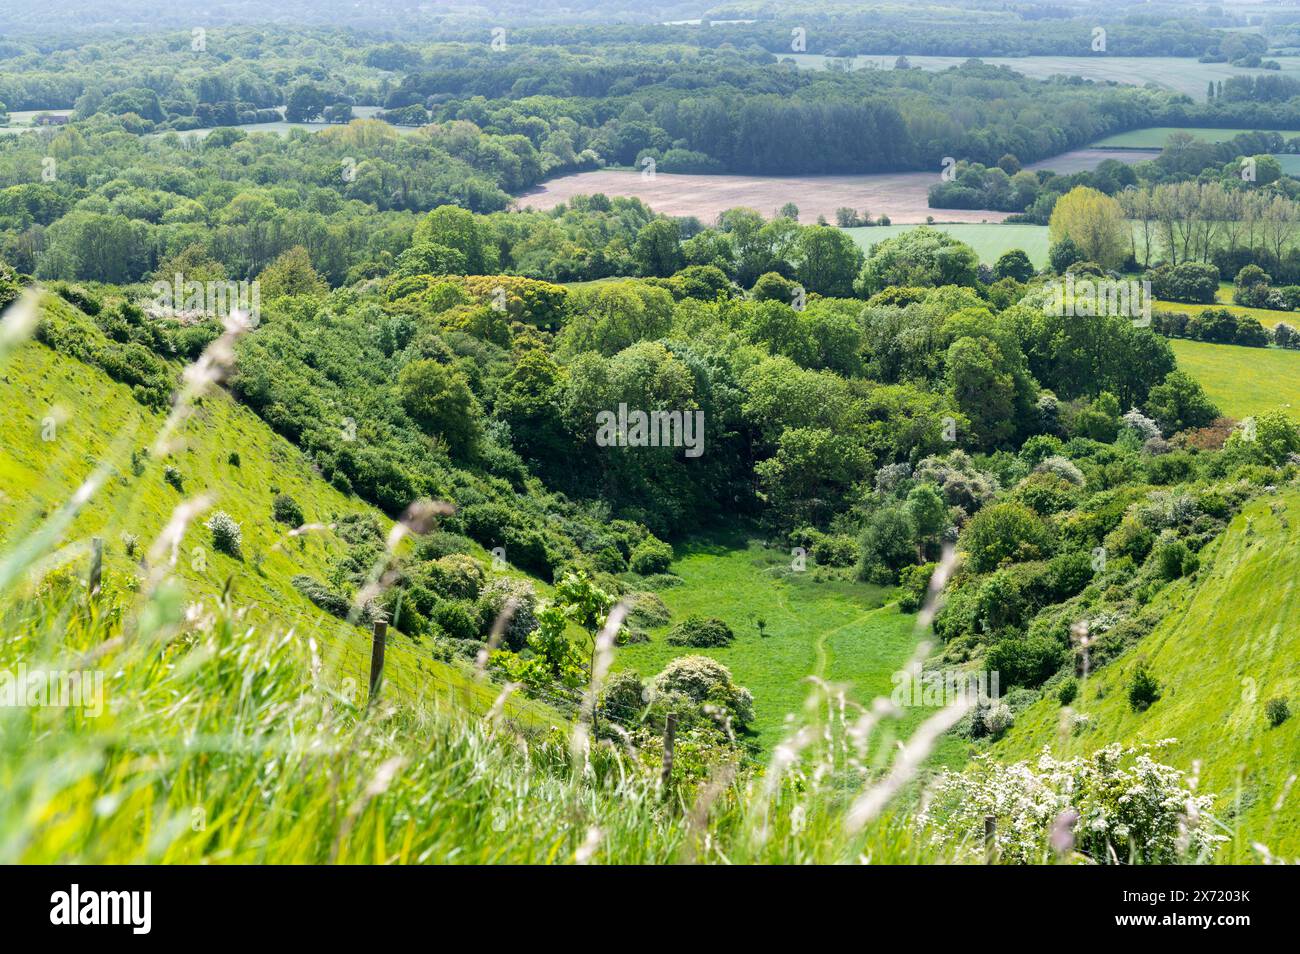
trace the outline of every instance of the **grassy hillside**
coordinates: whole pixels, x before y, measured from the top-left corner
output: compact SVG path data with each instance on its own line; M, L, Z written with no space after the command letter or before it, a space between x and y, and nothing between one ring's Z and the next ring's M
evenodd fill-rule
M1177 738L1161 760L1189 770L1200 763L1200 789L1220 795L1219 817L1277 853L1293 856L1300 852L1300 790L1288 787L1300 762L1300 718L1293 717L1274 729L1265 716L1265 703L1274 698L1287 698L1293 711L1300 707L1300 594L1294 582L1300 577L1300 493L1291 490L1251 502L1207 552L1195 582L1176 584L1163 597L1163 622L1134 648L1084 682L1072 708L1092 719L1092 728L1079 733L1061 732L1065 714L1055 698L1040 701L1017 717L1016 725L994 751L1004 760L1030 758L1048 744L1058 753L1081 754L1111 741L1146 742ZM1161 697L1144 713L1131 710L1127 689L1138 660L1145 660L1161 686ZM1249 846L1236 844L1237 857L1244 860Z
M168 459L146 459L138 476L132 472L132 452L144 452L162 423L162 416L139 405L127 389L98 370L29 343L0 368L0 402L7 409L0 427L0 553L16 542L44 516L63 504L102 458L112 461L116 473L71 527L60 559L86 565L90 536L104 538L106 573L144 573L136 564L182 501L206 494L213 510L226 510L242 527L244 560L238 561L213 549L202 516L188 527L175 569L190 601L214 597L230 586L239 605L249 605L253 623L293 626L300 639L315 638L340 691L365 696L370 654L370 635L317 609L289 583L296 573L327 579L330 561L344 546L328 529L289 537L288 528L271 519L271 502L276 493L289 493L301 506L308 523L328 523L350 512L379 513L321 481L297 450L221 391L209 395L194 412ZM385 672L390 688L408 698L442 697L476 710L489 708L499 689L478 684L460 667L439 662L399 632L392 634ZM530 721L551 722L555 716L542 706L525 702L512 711ZM168 465L181 473L183 493L163 479ZM139 540L136 559L126 555L123 533ZM46 307L67 308L63 302L48 298Z
M1197 379L1210 397L1226 415L1239 419L1283 405L1289 405L1289 414L1300 418L1300 352L1216 344L1175 339L1170 341L1180 367Z

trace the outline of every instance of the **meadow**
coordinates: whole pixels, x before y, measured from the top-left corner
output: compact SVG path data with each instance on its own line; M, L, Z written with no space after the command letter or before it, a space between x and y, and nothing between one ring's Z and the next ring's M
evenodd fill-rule
M943 223L932 226L971 246L985 264L993 264L1001 254L1011 249L1020 249L1026 252L1033 264L1040 268L1047 264L1049 243L1047 226L1028 224L982 223L969 224L959 223ZM846 230L867 253L877 243L904 233L916 227L909 224L852 228Z
M806 570L793 571L791 555L739 536L680 545L672 570L683 582L658 592L673 616L669 624L650 630L651 642L632 644L620 650L614 665L649 675L659 671L674 656L699 653L715 658L729 667L737 680L755 693L755 740L765 753L784 738L809 697L811 677L849 687L849 697L863 704L892 691L891 677L911 659L920 640L914 615L900 613L886 589L851 580L852 571L817 569L808 558ZM670 646L663 639L674 624L691 614L713 616L726 621L738 638L729 646L712 650ZM959 765L965 754L961 741L949 737L936 760ZM896 726L906 734L929 712L920 708L909 710Z
M1285 137L1300 137L1300 130L1255 130L1243 128L1152 127L1145 127L1111 135L1098 140L1092 145L1097 148L1158 150L1163 149L1169 137L1175 133L1187 133L1200 140L1208 142L1226 142L1241 134L1256 131L1277 132Z
M1224 414L1239 419L1264 412L1282 405L1292 417L1300 419L1300 352L1273 348L1258 348L1170 339L1180 368L1188 372L1198 381Z

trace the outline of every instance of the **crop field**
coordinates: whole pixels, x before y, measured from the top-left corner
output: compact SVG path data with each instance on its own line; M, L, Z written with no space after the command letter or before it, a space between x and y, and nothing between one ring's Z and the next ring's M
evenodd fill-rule
M1281 406L1286 406L1291 416L1300 420L1300 352L1273 348L1257 348L1173 339L1171 343L1180 367L1198 380L1208 395L1227 416L1240 419Z
M987 210L934 209L928 205L928 189L938 181L938 172L906 172L851 175L757 176L656 173L652 178L635 170L614 168L555 177L518 197L519 207L547 210L578 195L601 193L610 196L642 198L655 212L675 216L695 216L710 224L720 212L739 206L751 207L769 216L788 201L800 207L800 222L811 223L823 216L833 224L837 208L846 207L869 213L872 218L887 214L894 224L920 224L932 216L938 221L975 224L1001 222L1009 213ZM1123 150L1078 149L1026 167L1032 170L1044 168L1065 173L1094 168L1107 157L1132 162L1148 157Z
M1262 74L1273 72L1257 68L1238 68L1225 63L1201 63L1192 57L1126 57L1094 54L1074 56L982 57L983 62L1008 67L1032 79L1045 79L1054 75L1078 76L1088 80L1141 85L1152 83L1184 93L1200 103L1206 99L1208 82L1221 81L1233 76ZM910 56L906 57L914 69L941 70L960 65L968 58L959 56ZM853 68L893 69L895 56L857 56ZM818 54L793 54L789 56L802 67L813 69L826 68L828 58ZM1300 56L1268 57L1277 60L1283 73L1300 75Z

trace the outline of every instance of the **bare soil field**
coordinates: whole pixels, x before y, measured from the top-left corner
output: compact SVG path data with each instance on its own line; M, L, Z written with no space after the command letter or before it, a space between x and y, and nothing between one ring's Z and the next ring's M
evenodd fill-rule
M972 223L1004 221L1008 213L989 210L932 209L927 203L928 189L938 181L939 171L844 175L764 176L677 174L657 173L651 178L633 170L609 169L562 176L544 183L518 197L519 207L547 210L578 195L601 193L613 197L638 197L659 213L675 216L695 216L710 224L724 210L740 206L753 208L770 217L787 201L799 206L801 222L815 222L820 215L833 224L837 208L849 207L877 218L884 213L896 224L923 224L929 215L941 222ZM1034 170L1044 167L1065 174L1092 168L1108 157L1132 163L1158 154L1128 150L1079 149L1025 167Z

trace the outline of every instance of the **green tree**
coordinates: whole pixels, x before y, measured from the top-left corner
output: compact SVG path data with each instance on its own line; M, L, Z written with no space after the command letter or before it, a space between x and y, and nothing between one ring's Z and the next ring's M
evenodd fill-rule
M672 275L685 265L680 246L680 232L677 223L667 218L658 218L648 223L638 232L633 249L633 256L641 275L664 277Z
M849 234L840 229L823 226L815 226L802 229L794 245L793 260L797 280L810 292L833 297L852 297L853 283L864 262L863 252Z
M478 429L478 409L476 401L463 374L451 367L432 360L419 360L407 364L398 376L398 392L403 407L425 430L441 437L453 453L463 456L472 448Z

